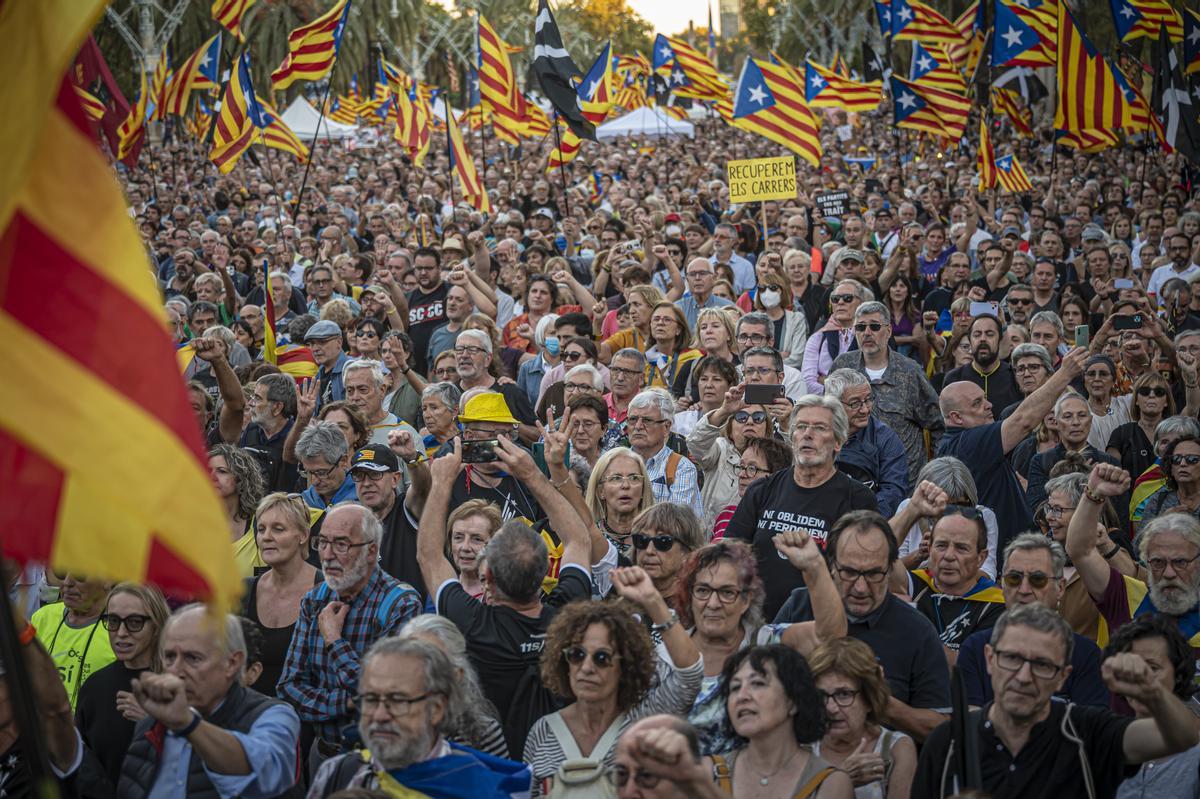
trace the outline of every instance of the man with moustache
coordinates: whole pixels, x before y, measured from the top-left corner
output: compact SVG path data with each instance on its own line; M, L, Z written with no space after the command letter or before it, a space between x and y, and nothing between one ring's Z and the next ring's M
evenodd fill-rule
M380 544L379 566L388 574L416 589L423 599L428 595L416 558L416 528L409 519L403 507L402 473L398 454L386 445L369 445L354 454L350 466L350 476L356 487L358 501L369 509L383 526L383 537ZM392 436L396 447L408 457L415 456L414 437L404 431L393 431ZM413 472L422 480L428 480L428 470L422 469Z
M343 752L342 729L357 722L357 711L354 701L357 692L361 658L378 639L394 634L407 620L421 613L421 602L416 590L384 572L378 563L383 527L369 509L357 503L343 501L329 510L314 544L326 580L305 595L278 687L278 696L292 703L303 721L313 725L316 733L309 757L310 775L326 760Z
M1023 398L1011 366L999 358L1003 325L996 316L984 314L973 319L967 331L972 353L972 362L948 371L945 377L944 386L959 381L969 381L981 387L993 407L1004 409Z
M1067 531L1066 550L1110 630L1115 630L1136 616L1151 613L1174 618L1196 654L1200 655L1200 542L1200 522L1189 513L1167 513L1146 522L1138 540L1138 557L1149 568L1146 581L1122 575L1114 569L1097 547L1097 531L1101 509L1106 500L1123 496L1130 486L1130 475L1118 466L1099 462L1092 468L1084 494L1076 508Z
M307 795L316 799L356 789L373 792L385 789L388 796L460 796L468 794L479 797L528 794L531 780L528 765L491 757L485 763L476 751L446 739L465 710L465 698L457 669L438 645L416 638L388 637L377 642L365 655L355 701L360 713L358 729L365 751L349 752L322 765Z

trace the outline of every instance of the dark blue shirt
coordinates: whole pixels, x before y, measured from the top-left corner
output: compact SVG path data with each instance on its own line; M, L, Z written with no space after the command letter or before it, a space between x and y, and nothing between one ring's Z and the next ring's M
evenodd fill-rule
M1002 553L1009 542L1017 535L1033 528L1033 520L1020 485L1004 451L1001 428L1002 422L993 423L972 428L947 427L937 450L937 456L955 456L968 467L976 484L979 503L993 510L996 516L998 528L997 552Z
M1076 633L1074 637L1074 647L1071 660L1072 672L1059 691L1053 695L1056 700L1103 708L1109 708L1110 696L1100 675L1101 651L1091 639ZM957 665L963 676L967 701L970 706L982 707L994 699L991 677L987 670L984 647L990 640L992 628L976 631L964 640L958 652Z

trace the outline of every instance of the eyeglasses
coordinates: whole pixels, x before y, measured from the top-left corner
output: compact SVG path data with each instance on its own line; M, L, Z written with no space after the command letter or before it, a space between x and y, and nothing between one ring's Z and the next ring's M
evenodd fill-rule
M487 350L479 347L467 345L457 345L453 348L453 352L457 355L468 354L475 356L482 354L488 354Z
M312 549L319 552L323 548L329 547L336 555L345 555L352 549L356 549L367 545L371 542L352 543L348 538L342 538L332 539L321 536L318 536L313 539Z
M733 415L733 420L738 423L743 424L750 422L758 424L765 422L769 415L765 412L761 411L748 412L750 411L740 410Z
M744 593L742 590L726 586L724 587L714 587L710 585L702 583L698 583L693 586L692 594L695 599L703 603L708 601L711 597L715 595L720 603L728 605L734 602Z
M651 324L661 324L665 323L678 324L677 320L672 316L661 316L657 317L652 317Z
M1047 518L1060 518L1064 515L1072 512L1076 509L1075 506L1065 507L1055 506L1057 505L1046 504L1044 507L1044 513Z
M517 428L514 426L496 429L467 426L463 429L462 436L465 441L477 441L498 440L499 437L503 436L511 438L515 435Z
M852 412L856 412L873 405L873 396L868 396L862 399L847 401L842 402L846 409Z
M569 383L564 383L564 392L587 392L596 391L595 387L591 384L575 383L567 382Z
M675 541L673 536L666 534L662 534L654 536L650 536L634 533L631 537L633 547L638 550L646 550L652 542L656 550L660 552L665 552L669 551L674 547Z
M578 351L565 351L562 356L562 360L568 363L572 363L585 357L585 353Z
M310 281L314 285L327 285L332 284L333 280L331 279L317 279L315 278Z
M834 568L842 580L851 584L855 583L860 577L868 583L877 584L886 579L889 573L889 569L876 569L864 571L840 565L835 563Z
M849 304L859 299L858 295L850 294L835 294L830 296L830 302L833 304Z
M617 474L606 475L603 481L611 485L616 485L626 483L637 486L643 482L643 476L640 474L629 474L625 475Z
M1163 398L1167 396L1167 390L1160 386L1142 386L1137 390L1138 395L1144 397L1152 397Z
M736 342L743 344L750 344L756 346L765 343L771 339L768 335L760 334L741 333L736 336Z
M609 368L610 375L614 377L629 378L643 375L641 370L629 369L611 366Z
M626 766L618 765L613 768L613 781L618 788L623 788L632 776L636 786L646 789L652 789L657 786L661 778L657 775L649 773L639 770L635 772L631 772Z
M150 620L150 616L135 614L123 617L112 614L106 613L101 615L99 620L106 630L110 632L117 632L123 623L128 632L133 633L139 633Z
M1003 650L995 649L996 663L1003 669L1010 672L1019 672L1025 664L1029 664L1032 675L1040 679L1050 679L1054 677L1062 670L1062 666L1040 659L1033 659L1027 658L1017 653Z
M854 326L854 330L860 333L869 330L872 332L878 332L883 329L882 323L876 322L872 322L870 323L856 323Z
M700 279L712 276L716 273L710 270L705 271L691 271L686 273L686 277L692 279Z
M1037 571L1027 573L1017 570L1011 570L1004 573L1003 577L1003 581L1006 586L1012 588L1018 588L1026 579L1034 590L1042 590L1048 583L1051 577L1044 573Z
M743 463L740 463L734 466L735 473L739 476L745 476L754 479L759 473L767 474L769 470L765 468L761 468L755 465Z
M810 431L816 434L826 434L830 432L832 428L828 425L823 423L815 423L795 422L792 427L792 432L802 434Z
M297 470L302 477L308 477L318 479L326 479L340 467L341 459L338 463L326 469L315 469L311 470L301 467Z
M778 374L777 370L772 367L743 367L743 373L745 377L760 378L766 378L772 375Z
M856 698L861 692L848 689L839 689L832 692L818 691L822 704L827 705L831 698L838 707L846 708L853 704Z
M376 482L381 480L391 473L387 471L377 471L369 469L362 468L351 471L350 475L353 482L358 483L368 480L372 482Z
M376 694L365 694L357 696L354 700L360 712L364 715L369 715L377 708L382 705L391 716L405 716L412 712L414 706L437 694L431 693L426 693L416 697L406 697L399 694L380 695Z
M1034 364L1025 364L1019 365L1014 368L1014 372L1018 374L1034 374L1044 370L1045 368L1043 364L1038 363Z
M579 430L586 432L600 427L600 421L578 419L575 422Z
M652 425L663 424L671 421L667 419L651 419L647 417L635 416L627 416L626 421L626 425L631 428L648 427Z
M1169 564L1173 570L1178 573L1182 572L1192 563L1200 557L1199 553L1191 558L1172 558L1170 559L1158 557L1150 558L1145 561L1146 565L1155 573L1162 573Z
M598 649L591 652L579 646L571 646L564 651L563 655L569 664L575 666L580 666L590 657L593 663L597 668L606 669L613 666L620 656L606 649Z

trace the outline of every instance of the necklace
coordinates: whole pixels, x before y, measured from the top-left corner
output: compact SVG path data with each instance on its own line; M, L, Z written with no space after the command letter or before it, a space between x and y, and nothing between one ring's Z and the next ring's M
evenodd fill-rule
M759 782L761 786L768 786L770 778L775 776L790 762L790 757L788 757L783 759L782 763L776 767L773 771L765 774L760 773Z

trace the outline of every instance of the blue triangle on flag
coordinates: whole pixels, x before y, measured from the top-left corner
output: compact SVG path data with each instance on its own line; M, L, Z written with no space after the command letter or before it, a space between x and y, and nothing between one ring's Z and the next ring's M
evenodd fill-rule
M774 106L776 101L768 86L761 70L752 58L747 58L737 85L734 97L733 118L742 118Z

